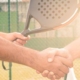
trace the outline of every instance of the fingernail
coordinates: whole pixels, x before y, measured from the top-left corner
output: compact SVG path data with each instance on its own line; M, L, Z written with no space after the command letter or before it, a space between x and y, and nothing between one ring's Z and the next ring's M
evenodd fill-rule
M30 38L30 35L28 35L28 38Z
M50 72L50 75L54 75L54 73L52 72Z
M49 71L47 70L44 71L45 73L49 73Z
M52 58L48 58L48 62L52 62L54 60Z

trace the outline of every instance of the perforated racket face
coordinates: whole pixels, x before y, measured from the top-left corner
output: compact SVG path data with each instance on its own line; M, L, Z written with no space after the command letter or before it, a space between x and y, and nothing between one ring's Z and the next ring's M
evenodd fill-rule
M77 10L78 2L77 0L31 0L30 5L30 10L29 11L31 16L32 16L40 23L42 27L55 27L59 25L64 23L69 20L72 16L73 15L75 14Z

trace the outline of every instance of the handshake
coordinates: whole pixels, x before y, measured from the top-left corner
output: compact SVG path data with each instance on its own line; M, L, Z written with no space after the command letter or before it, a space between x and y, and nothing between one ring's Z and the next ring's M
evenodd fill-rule
M40 52L39 52L38 56L37 56L35 61L37 65L35 65L35 69L37 70L37 73L41 73L42 75L43 76L48 78L52 80L59 79L62 77L63 77L69 72L69 68L73 67L73 59L71 55L66 49L62 48L63 49L53 48L49 48L44 50Z
M69 68L73 67L73 61L78 58L80 58L80 38L74 41L63 48L62 49L54 48L49 48L42 51L41 52L39 51L28 48L27 48L20 46L18 46L20 45L24 45L26 42L27 41L31 38L29 37L25 37L19 33L6 33L0 32L0 45L1 43L0 47L1 45L0 50L0 59L4 61L15 62L21 64L26 65L30 67L31 67L36 70L43 75L43 76L48 78L52 80L59 79L62 77L63 77L69 72ZM20 44L19 45L16 45L16 44ZM13 44L13 43L17 43L15 44ZM6 47L7 46L9 47Z

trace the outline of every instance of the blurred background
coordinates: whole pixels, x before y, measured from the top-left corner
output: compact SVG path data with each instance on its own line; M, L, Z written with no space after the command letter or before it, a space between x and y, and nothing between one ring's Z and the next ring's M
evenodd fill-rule
M71 42L79 37L80 37L80 12L79 14L75 20L71 23L65 27L61 28L57 30L54 30L46 32L35 34L30 35L31 37L31 38L27 43L25 46L34 49L38 50L42 50L49 47L53 47L57 48L55 47L61 48L65 46ZM12 32L21 32L23 29L25 25L26 19L27 11L29 4L29 0L22 0L24 1L20 0L0 0L0 31L3 32L7 32L5 33ZM30 68L26 66L21 65L13 63L9 63L5 62L6 69L7 68L10 70L4 70L2 66L2 61L0 61L0 80L45 80L48 78L44 78L40 75L36 74L36 71L31 68ZM77 79L80 80L80 61L79 59L75 61L74 62L74 68L75 74ZM36 20L32 19L30 23L30 29L34 29L40 26L39 24Z

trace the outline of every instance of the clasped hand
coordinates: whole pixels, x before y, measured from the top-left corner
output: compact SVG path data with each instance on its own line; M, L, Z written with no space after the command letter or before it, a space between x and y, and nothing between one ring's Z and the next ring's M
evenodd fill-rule
M41 51L40 54L42 58L41 63L44 68L44 70L43 68L41 72L38 73L41 73L43 76L48 78L52 80L59 79L62 77L63 77L69 72L69 68L73 67L73 61L72 57L69 52L65 49L63 48L64 49L52 48L48 48L48 49Z

